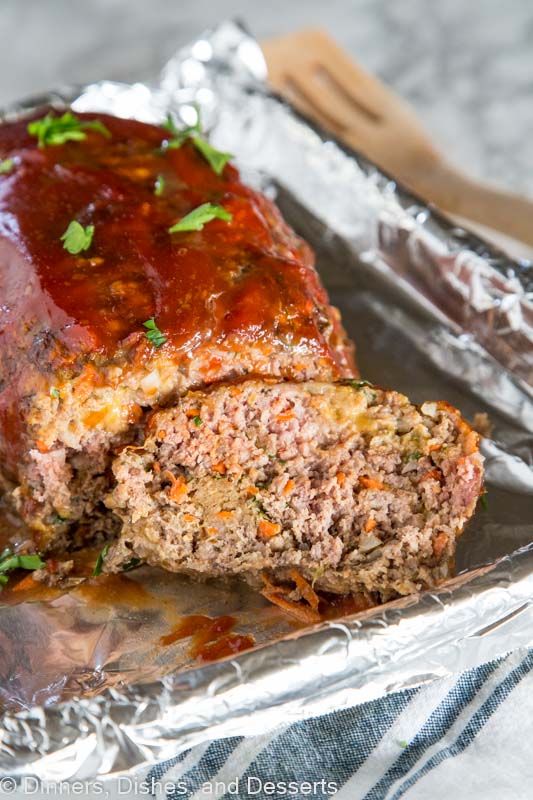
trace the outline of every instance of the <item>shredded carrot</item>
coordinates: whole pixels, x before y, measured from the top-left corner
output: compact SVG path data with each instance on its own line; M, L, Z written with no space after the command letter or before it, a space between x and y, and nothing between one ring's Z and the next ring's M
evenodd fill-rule
M159 473L160 473L161 469L160 465L158 461L154 461L153 466L153 468L154 472Z
M247 493L253 496L255 496L259 491L259 490L255 485L251 485L247 487Z
M386 487L382 482L376 479L365 476L359 476L359 481L365 488L372 489L382 490Z
M225 462L221 461L217 463L212 465L212 470L222 475L226 474L226 467Z
M295 414L292 412L285 412L276 416L275 419L278 422L285 422L291 420L295 418Z
M346 477L344 472L338 472L336 476L337 483L341 486L344 484L345 478Z
M218 357L215 357L211 358L208 364L208 370L211 371L215 371L220 368L221 364L221 359Z
M182 475L177 478L168 470L166 470L163 476L171 481L171 486L169 490L169 498L176 503L181 503L186 496L188 491L186 483Z
M206 530L208 534L213 535L217 535L219 534L219 530L217 528L213 527L207 527Z
M41 440L37 440L36 443L37 449L38 449L40 453L45 453L49 452L49 449L47 445Z
M305 578L295 569L291 569L289 573L290 577L294 581L304 600L315 610L317 610L320 602L319 597Z
M308 623L319 622L321 618L319 612L309 606L289 600L275 593L265 589L260 592L265 598L282 609L295 618L302 622Z
M432 469L423 474L420 479L421 482L428 480L440 480L441 476L440 470L436 469Z
M475 431L471 430L467 435L464 442L464 452L468 455L474 453L478 449L480 436Z
M196 408L192 409L188 409L185 413L187 418L192 418L198 416L200 416L200 409Z
M295 487L295 483L293 479L289 479L286 484L283 490L283 494L286 495L290 493L294 488Z
M141 418L143 413L140 405L134 403L129 406L128 411L128 422L133 423L138 422Z
M273 584L265 573L261 573L261 577L264 584L264 591L280 594L286 594L292 591L290 587L282 585L277 585Z
M429 451L432 452L441 449L442 445L441 443L435 443L430 445L429 446Z
M217 517L221 519L231 519L233 516L234 512L226 510L222 510L216 514Z
M292 365L294 370L301 371L305 369L307 365L305 363L301 362L297 362Z
M24 591L35 588L38 584L33 577L32 574L28 574L17 583L10 588L12 592Z
M164 440L166 436L166 432L167 431L161 430L157 432L156 437L156 438L160 440Z
M433 540L433 554L438 560L441 556L448 542L448 535L442 531L437 533Z
M185 514L184 513L183 518L186 522L195 522L199 519L197 517L191 514Z
M267 538L273 537L278 534L281 529L280 525L265 519L261 519L259 522L259 531L261 535Z
M185 498L187 494L187 487L184 481L180 482L176 481L170 488L169 492L169 496L171 500L177 503L181 503Z
M88 413L83 416L83 422L86 427L90 428L94 428L100 425L107 415L109 411L109 407L105 406L97 410L92 411Z
M375 519L371 517L366 521L364 528L365 532L370 532L376 528L377 524L377 523Z

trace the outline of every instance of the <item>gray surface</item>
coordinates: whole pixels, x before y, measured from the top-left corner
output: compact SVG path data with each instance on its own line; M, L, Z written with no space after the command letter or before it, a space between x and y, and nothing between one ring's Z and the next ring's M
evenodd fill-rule
M533 3L529 0L365 0L254 0L233 0L216 3L211 0L29 0L0 0L0 104L66 82L83 82L99 78L134 79L153 75L178 46L221 19L239 16L259 38L305 26L324 26L365 66L376 73L414 104L423 121L445 153L473 174L533 195L533 46Z

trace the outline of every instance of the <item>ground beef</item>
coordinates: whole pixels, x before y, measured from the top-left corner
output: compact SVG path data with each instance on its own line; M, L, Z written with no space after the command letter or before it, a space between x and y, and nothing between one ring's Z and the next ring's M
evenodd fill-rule
M123 522L122 532L104 561L105 571L120 570L133 559L200 577L240 576L256 585L264 575L281 581L295 569L318 589L338 593L374 591L384 600L436 585L450 575L456 540L473 511L482 488L482 460L478 450L478 436L453 408L444 403L427 402L417 409L404 395L370 386L323 383L272 383L252 380L188 393L170 409L153 412L147 423L147 436L142 445L126 446L112 464L116 486L105 502Z
M113 520L103 521L102 498L110 488L111 464L116 449L143 439L144 419L151 408L171 403L188 389L252 375L296 380L317 379L330 380L355 375L352 348L319 280L310 248L287 226L273 202L242 183L234 166L228 163L218 174L190 139L172 148L168 129L103 115L79 115L81 137L60 144L41 142L27 130L28 119L0 123L0 161L7 166L0 175L0 482L33 532L36 546L46 553L79 543L81 522L84 538L113 527ZM227 219L214 218L201 229L170 233L170 227L205 202L222 206ZM88 248L77 253L65 249L64 234L73 221L94 232ZM45 108L34 117L58 116L59 112ZM150 339L145 323L153 324L159 333Z

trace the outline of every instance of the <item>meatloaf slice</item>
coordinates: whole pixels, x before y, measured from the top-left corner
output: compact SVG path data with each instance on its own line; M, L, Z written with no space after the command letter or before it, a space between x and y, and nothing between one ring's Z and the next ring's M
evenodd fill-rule
M66 113L45 109L29 118L0 124L0 453L0 478L42 551L65 548L84 532L107 531L114 521L100 502L109 488L110 463L115 449L142 436L145 413L155 406L169 403L188 389L248 375L297 380L333 380L355 374L352 349L314 269L312 251L286 224L269 198L243 184L235 167L197 136L107 115ZM200 207L217 213L189 219Z
M426 402L418 409L402 394L359 383L273 383L248 380L235 385L221 385L208 391L190 391L171 409L154 412L148 420L148 435L142 446L125 447L113 464L116 486L106 502L123 521L122 533L105 560L106 571L120 570L134 558L175 571L202 577L238 575L255 584L263 573L279 581L296 569L317 588L336 593L375 591L384 600L438 584L450 574L456 540L473 512L482 487L482 459L478 451L478 437L454 408L443 402Z

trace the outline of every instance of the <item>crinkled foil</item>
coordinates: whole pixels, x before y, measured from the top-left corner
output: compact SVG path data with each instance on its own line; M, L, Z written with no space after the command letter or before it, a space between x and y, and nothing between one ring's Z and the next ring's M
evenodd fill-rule
M487 460L488 509L479 511L458 545L458 576L439 592L409 597L352 617L303 629L244 586L195 583L143 567L126 578L150 591L146 603L129 602L122 585L117 595L90 603L84 586L53 600L3 607L0 622L0 694L7 708L0 733L0 769L7 775L34 775L50 781L82 779L129 770L165 758L205 738L263 732L285 722L338 709L473 666L512 649L533 644L533 346L533 270L530 263L512 261L467 232L453 227L426 205L409 195L367 161L328 138L265 89L266 67L257 43L236 25L228 22L179 53L166 67L158 87L101 82L81 89L60 91L11 108L3 117L16 116L43 103L72 104L77 111L97 110L158 123L170 109L188 123L194 120L198 103L215 145L234 153L245 178L275 196L287 219L315 248L319 271L359 350L359 361L364 378L405 391L415 400L443 398L458 406L470 420L478 410L487 412L495 430L482 446ZM240 630L253 633L259 646L234 658L201 667L190 661L184 643L162 649L157 640L180 615L194 612L235 615Z

